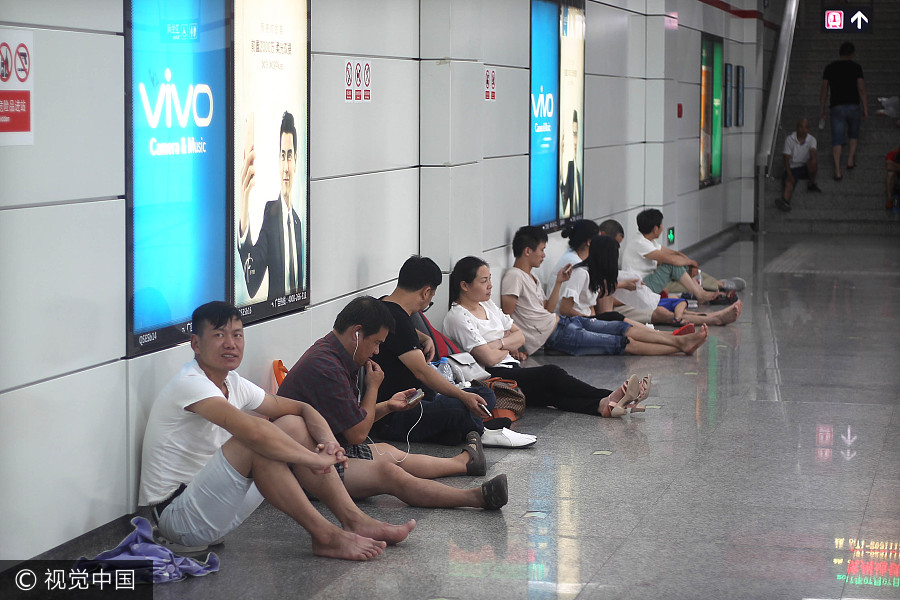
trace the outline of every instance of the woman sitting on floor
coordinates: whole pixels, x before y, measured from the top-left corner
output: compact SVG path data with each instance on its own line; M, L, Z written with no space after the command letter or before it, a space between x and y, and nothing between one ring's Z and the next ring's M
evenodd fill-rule
M610 417L621 417L630 407L632 412L643 412L644 408L638 404L649 396L650 377L640 380L633 374L627 382L614 391L594 387L572 376L556 364L528 368L520 366L518 348L524 344L524 336L508 315L503 314L490 298L491 286L488 264L476 257L467 257L457 262L450 277L450 297L451 307L443 322L444 333L475 358L492 376L516 381L529 406L553 406L561 410Z

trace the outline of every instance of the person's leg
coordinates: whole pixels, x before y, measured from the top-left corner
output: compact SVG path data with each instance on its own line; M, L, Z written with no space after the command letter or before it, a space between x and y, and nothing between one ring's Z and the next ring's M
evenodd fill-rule
M574 356L589 355L617 355L622 353L622 349L625 343L621 332L628 327L627 321L604 321L595 319L579 317L562 317L550 338L545 342L545 346L561 351ZM583 323L592 323L592 329L586 329Z
M686 271L681 275L680 280L681 284L691 293L695 296L700 303L707 303L716 298L718 293L704 290Z
M251 451L251 467L254 479L264 497L272 504L293 518L309 520L316 532L304 525L313 537L314 552L330 556L335 544L346 542L346 534L350 532L369 538L393 544L404 540L416 526L414 519L403 525L397 526L377 521L364 513L354 504L334 467L324 474L314 472L308 468L297 465L290 467L285 463L268 459ZM316 442L310 435L302 418L287 416L276 420L275 424L294 439L311 450L316 447ZM347 532L340 530L316 511L309 502L304 490L318 498L332 511Z
M892 160L887 160L885 165L886 171L886 208L892 208L893 200L893 194L895 183L900 172L900 163L895 162Z
M600 401L612 394L611 390L595 387L573 376L557 365L544 365L535 367L494 368L488 370L491 374L516 381L526 398L527 406L554 406L560 410L585 414L597 414Z
M816 184L816 179L818 168L818 163L817 156L812 156L805 166L808 174L808 179L807 188L811 191L821 191Z
M473 430L480 434L484 431L483 422L474 416L460 400L437 393L433 399L421 401L419 410L415 407L409 410L390 414L377 422L373 430L377 436L383 439L396 441L429 442L445 445L457 445L463 442L467 433ZM479 386L467 390L485 397L489 410L493 410L496 399L491 389Z
M785 202L789 203L792 197L793 192L794 188L794 179L787 176L786 172L783 181L783 189L782 198Z
M700 331L682 336L674 336L655 331L644 327L630 327L626 333L629 342L624 349L624 353L638 355L662 355L683 352L690 355L705 342L708 335L708 329L706 325L702 325Z
M848 106L847 114L848 130L847 135L849 139L848 149L848 157L847 168L851 169L855 168L855 156L858 148L861 119L861 115L859 106Z
M654 271L645 276L643 280L646 285L655 293L660 293L670 281L678 281L682 280L682 276L687 273L687 268L682 266L677 266L663 263L659 263Z
M673 319L676 324L683 324L683 319L687 306L687 301L679 301L675 306L673 313Z
M424 507L471 507L480 508L484 506L484 499L480 486L469 489L459 489L427 479L423 479L410 474L398 465L383 461L356 459L349 459L344 475L344 483L350 495L357 500L380 494L391 494L411 506Z
M737 320L742 311L742 300L738 301L718 311L707 313L684 312L684 321L698 325L703 324L720 326L729 324Z
M836 181L842 179L841 164L841 159L842 147L846 140L845 134L846 124L846 116L842 106L831 107L830 114L832 145L832 155L834 166L834 177Z
M373 460L377 462L384 462L398 465L405 471L418 478L433 479L447 476L466 475L470 455L464 451L455 457L450 458L438 457L420 454L406 453L389 444L383 443L371 444Z

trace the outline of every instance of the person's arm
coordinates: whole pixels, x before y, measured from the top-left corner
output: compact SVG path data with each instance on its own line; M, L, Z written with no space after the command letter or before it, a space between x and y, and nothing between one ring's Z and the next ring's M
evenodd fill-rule
M293 414L303 418L313 438L322 444L322 449L329 448L331 452L312 452L268 420L255 417L235 407L223 397L210 397L191 404L186 409L227 430L232 436L257 453L268 458L291 464L297 464L316 470L326 470L331 465L347 461L326 422L314 409L304 403L268 394L255 411L272 418Z
M559 310L559 314L566 317L583 316L593 316L590 314L583 314L578 312L575 308L575 302L573 297L565 297L560 301Z
M863 119L867 119L868 115L867 96L866 92L866 88L864 78L861 77L857 79L857 85L858 91L862 105L863 111Z
M436 353L433 339L422 331L416 330L416 333L426 361L433 361L435 357Z
M573 264L566 264L558 273L550 294L544 304L545 309L550 312L554 311L558 303L559 294L562 284L570 279L573 268Z
M355 425L346 429L342 433L343 437L351 444L363 444L368 436L374 423L390 413L406 409L410 407L406 399L416 390L412 389L397 393L385 402L377 403L378 390L384 378L384 373L380 366L370 359L364 367L366 371L366 388L360 402L360 407L364 409L366 413L364 419Z
M828 90L828 82L825 78L822 81L820 93L820 118L824 119L826 114L825 109L825 103L827 98Z
M660 248L644 255L645 258L656 261L659 263L670 264L676 266L687 266L698 267L697 262L683 254L661 246Z
M504 294L506 295L501 295L501 310L506 314L512 317L517 306L518 296L509 294Z
M506 331L503 338L486 343L472 348L470 352L477 361L483 366L492 366L498 364L510 354L515 351L525 343L524 335L518 327L514 323L510 330Z
M419 381L435 392L458 399L464 403L471 413L483 418L487 413L476 405L485 406L486 402L481 396L460 389L446 379L435 369L426 362L425 356L421 350L417 349L406 352L399 356L400 361L408 368Z

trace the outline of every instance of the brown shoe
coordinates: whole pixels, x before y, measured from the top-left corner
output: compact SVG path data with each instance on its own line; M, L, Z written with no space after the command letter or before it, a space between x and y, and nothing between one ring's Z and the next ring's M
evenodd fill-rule
M466 439L466 446L462 449L469 454L470 458L466 466L466 474L472 476L483 476L486 472L486 461L480 436L477 432L473 431L467 434Z
M504 506L508 501L508 484L506 474L501 474L482 484L482 492L485 503L485 510L497 510Z

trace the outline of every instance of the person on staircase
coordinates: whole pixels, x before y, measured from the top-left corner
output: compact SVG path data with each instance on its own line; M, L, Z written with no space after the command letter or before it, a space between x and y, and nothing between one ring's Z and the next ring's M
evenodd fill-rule
M815 182L818 167L817 154L817 143L815 137L809 134L809 121L805 118L801 118L797 123L795 132L791 133L785 140L783 154L784 164L783 189L782 196L776 200L776 206L781 210L788 213L791 209L791 200L797 181L801 179L808 179L807 190L813 192L822 192Z

